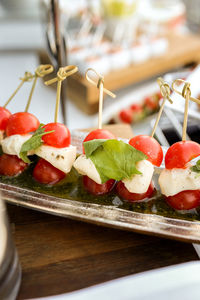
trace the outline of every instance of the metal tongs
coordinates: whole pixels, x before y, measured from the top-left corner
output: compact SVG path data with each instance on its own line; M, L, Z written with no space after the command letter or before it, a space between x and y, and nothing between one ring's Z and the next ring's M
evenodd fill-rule
M67 56L65 38L64 39L63 29L61 25L61 21L59 4L59 0L50 0L50 5L48 11L48 17L46 31L46 35L48 51L51 60L53 65L54 65L56 72L61 67L63 67L67 65ZM66 125L67 123L66 112L66 107L65 103L66 99L66 82L67 81L63 82L63 87L61 93L61 106L63 121Z

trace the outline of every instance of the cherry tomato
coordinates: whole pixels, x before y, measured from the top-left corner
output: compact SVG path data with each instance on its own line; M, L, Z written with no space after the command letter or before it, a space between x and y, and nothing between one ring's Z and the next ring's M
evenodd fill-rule
M11 112L5 108L4 107L0 107L0 130L5 130L7 125L8 120L11 115Z
M133 202L142 200L146 198L150 198L153 195L154 191L154 186L152 182L150 184L148 189L146 193L133 193L129 192L122 181L119 181L117 184L116 189L119 196L124 199L128 201Z
M131 124L133 120L133 113L131 109L125 109L121 110L119 114L119 118L122 122L126 123Z
M140 135L133 137L128 143L136 149L144 153L144 154L148 156L148 160L154 165L156 166L160 166L162 162L163 158L163 151L159 143L152 137L145 135Z
M200 204L200 190L186 190L188 191L183 191L173 196L170 196L165 198L168 204L174 208L174 209L181 210L189 210L198 207Z
M156 95L160 101L163 97L160 91L156 93Z
M149 96L145 98L144 101L145 106L150 110L156 110L158 107L158 101L155 101L154 97L153 96Z
M14 155L12 155L4 154L0 156L0 173L1 175L10 176L14 176L19 174L24 170L27 165L26 163L16 156Z
M54 130L54 132L44 135L42 138L45 144L58 148L68 147L70 144L71 138L69 129L63 124L59 123L50 123L46 125L42 128L45 128L45 132Z
M131 110L136 113L137 111L139 113L143 111L141 110L143 110L141 105L137 104L132 104L130 107Z
M83 142L84 142L96 139L115 139L116 137L109 131L105 129L98 129L91 131L86 137Z
M172 145L168 150L165 157L165 165L167 169L178 168L185 168L187 163L190 161L194 158L199 156L200 154L200 144L197 143L192 141L180 141L182 142L178 142Z
M101 195L109 193L113 188L115 184L115 180L111 179L106 182L107 183L102 184L98 184L87 176L83 176L83 184L86 190L89 192L94 195Z
M39 126L39 121L33 114L26 112L17 112L19 113L12 114L8 120L6 130L6 135L9 136L16 134L26 134L32 132L34 132Z
M48 184L52 185L62 180L66 175L65 173L56 168L44 159L40 159L36 165L33 171L33 176L35 180L43 184Z
M83 143L89 141L96 139L116 139L116 138L110 131L103 129L97 129L92 131L86 136L86 137L83 142ZM83 153L85 153L84 149L84 145L83 148Z

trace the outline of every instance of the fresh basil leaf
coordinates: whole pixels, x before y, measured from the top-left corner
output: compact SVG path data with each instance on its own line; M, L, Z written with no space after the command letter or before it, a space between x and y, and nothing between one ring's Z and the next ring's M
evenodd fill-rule
M195 165L190 168L192 171L200 174L200 160L198 160L196 164L197 165Z
M198 160L196 164L196 168L200 171L200 160Z
M22 160L27 163L31 163L31 161L29 160L27 155L28 151L34 150L41 146L43 144L42 137L43 136L50 133L54 132L54 130L52 131L45 132L45 129L42 127L45 125L41 124L40 125L33 135L23 144L20 150L20 154L19 155Z
M122 141L112 140L107 140L100 144L100 146L94 151L92 153L89 157L93 162L96 168L100 175L102 182L103 183L110 179L121 180L125 178L131 178L135 174L141 174L136 167L136 162L143 160L148 158L143 152L137 150L128 144L127 144Z
M102 146L102 144L107 140L105 139L97 139L89 141L83 143L85 152L87 159L98 147Z
M30 164L31 162L28 157L27 154L27 152L20 152L19 157L20 155L20 157L25 163Z

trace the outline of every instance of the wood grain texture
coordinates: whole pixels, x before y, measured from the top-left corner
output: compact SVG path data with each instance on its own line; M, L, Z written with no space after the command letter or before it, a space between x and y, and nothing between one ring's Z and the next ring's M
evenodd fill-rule
M161 267L198 259L192 245L123 231L100 227L93 225L71 220L36 212L12 205L8 205L8 211L12 225L16 245L22 267L22 283L18 299L24 299L57 294L72 291L117 278L123 276Z

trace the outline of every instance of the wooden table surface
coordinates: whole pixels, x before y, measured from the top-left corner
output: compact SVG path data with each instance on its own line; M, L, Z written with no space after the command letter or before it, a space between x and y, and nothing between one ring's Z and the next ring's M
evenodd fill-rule
M19 294L18 299L22 299L59 294L76 290L123 276L157 268L199 259L191 244L184 243L112 229L89 224L46 214L11 205L7 205L9 217L12 224L13 233L22 268L22 282Z

